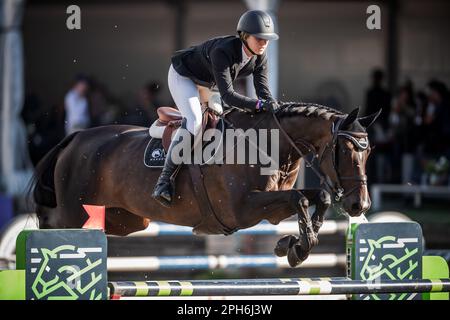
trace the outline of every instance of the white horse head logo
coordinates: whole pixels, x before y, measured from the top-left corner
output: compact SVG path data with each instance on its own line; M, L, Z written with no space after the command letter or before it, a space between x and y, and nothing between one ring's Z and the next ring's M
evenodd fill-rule
M152 153L152 158L161 158L163 153L161 149L157 148L159 149L155 149Z

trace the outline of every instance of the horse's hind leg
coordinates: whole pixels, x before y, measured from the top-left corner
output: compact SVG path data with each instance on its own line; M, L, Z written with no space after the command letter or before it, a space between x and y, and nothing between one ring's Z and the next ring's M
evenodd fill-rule
M68 210L62 210L59 208L51 208L43 206L37 206L36 212L39 222L39 229L54 229L77 228L81 228L88 219L88 215L82 207L68 215ZM122 208L107 208L105 214L105 233L113 235L124 236L134 232L144 230L148 225L150 221L149 219L138 216Z
M56 227L52 218L56 215L56 210L57 209L44 206L38 205L36 207L36 213L38 220L38 225L39 229L52 229L56 228Z
M122 208L106 208L106 215L105 230L107 234L115 235L120 236L125 236L131 233L143 230L148 227L150 220L136 215Z
M58 206L55 208L46 207L46 206L37 205L36 210L36 214L38 218L39 224L39 229L56 229L77 228L81 228L84 223L88 218L87 214L82 212L83 209L75 211L64 207Z

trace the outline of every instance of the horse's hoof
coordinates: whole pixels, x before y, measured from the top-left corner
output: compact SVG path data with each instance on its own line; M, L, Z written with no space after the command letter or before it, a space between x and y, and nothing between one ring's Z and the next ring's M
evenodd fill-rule
M288 252L289 249L297 242L298 242L298 238L296 236L292 235L288 235L283 237L277 242L276 248L275 246L274 251L274 252L276 256L281 257L286 256Z
M308 258L310 251L303 250L300 245L293 245L288 251L287 257L289 265L292 267L296 267L299 265Z

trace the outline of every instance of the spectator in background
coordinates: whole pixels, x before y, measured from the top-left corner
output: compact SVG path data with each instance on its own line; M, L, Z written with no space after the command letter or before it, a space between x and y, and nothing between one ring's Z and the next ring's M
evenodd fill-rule
M111 95L108 89L104 84L97 80L90 78L90 87L89 91L88 100L90 115L90 126L92 127L113 124L118 116L120 112L120 105L119 101Z
M65 110L66 114L65 123L65 128L66 136L76 131L89 127L90 123L90 119L89 108L88 104L87 95L89 88L89 81L87 77L83 75L78 75L75 79L75 81L72 87L65 97Z
M159 94L161 89L161 85L157 82L149 82L141 89L139 98L139 105L143 108L147 115L149 119L150 125L158 119L157 110L161 105L159 99Z
M391 94L388 90L383 87L384 72L380 69L375 69L372 73L372 86L367 90L366 97L366 116L376 112L381 108L383 109L381 114L376 123L381 123L384 129L388 128L389 117L391 106Z
M397 95L394 99L391 112L389 116L390 133L392 142L390 145L391 149L389 153L390 161L390 165L392 168L392 183L404 183L411 180L415 147L414 130L415 125L414 124L416 112L416 104L412 82L408 81L405 85L400 88Z
M427 108L428 102L428 98L424 91L420 90L422 91L418 91L416 98L416 107L415 120L415 124L416 126L420 126L422 127L424 122L425 114ZM422 128L421 131L423 130Z
M447 87L443 82L437 80L433 80L428 83L427 92L428 90L428 105L424 117L425 135L426 133L425 153L434 157L441 155L445 155L449 156L450 148L450 108L449 93Z
M48 107L43 104L38 96L34 93L28 93L25 97L23 110L22 111L22 116L26 125L28 140L28 149L32 163L36 165L42 157L62 139L63 139L65 134L64 125L64 112L62 103Z
M423 157L426 140L426 135L424 121L428 104L428 98L424 91L418 91L416 98L416 110L414 123L413 132L410 131L411 139L415 145L415 149L414 168L412 174L412 182L416 184L422 184L423 164Z
M450 160L450 138L449 125L450 121L449 114L449 94L446 85L439 81L433 80L428 83L426 93L422 91L417 94L417 105L415 119L415 126L410 134L415 138L416 146L414 177L413 181L416 183L427 183L424 173L430 173L426 171L427 163L431 160L436 161L440 156L444 156Z
M155 82L150 82L143 87L142 87L138 93L137 100L137 104L130 106L126 109L120 123L126 124L146 127L150 127L153 122L158 119L157 109L160 105L159 103L158 96L160 91L160 87L159 83Z
M372 73L372 84L366 93L366 108L365 115L369 115L376 112L382 107L382 112L380 116L373 126L369 127L368 132L371 138L372 145L375 145L376 150L373 157L370 157L367 164L369 180L372 183L381 183L389 181L392 173L392 169L389 164L388 156L391 146L391 138L388 133L389 123L389 117L391 106L391 95L388 90L383 88L383 81L384 75L383 71L379 69L375 69Z

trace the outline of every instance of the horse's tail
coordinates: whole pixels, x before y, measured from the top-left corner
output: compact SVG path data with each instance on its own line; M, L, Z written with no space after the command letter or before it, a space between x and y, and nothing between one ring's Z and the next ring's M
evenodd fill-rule
M27 198L30 200L32 195L36 206L43 206L53 208L57 207L54 179L54 172L59 153L70 143L78 132L74 132L61 141L54 147L40 160L35 169L33 176L30 181Z

